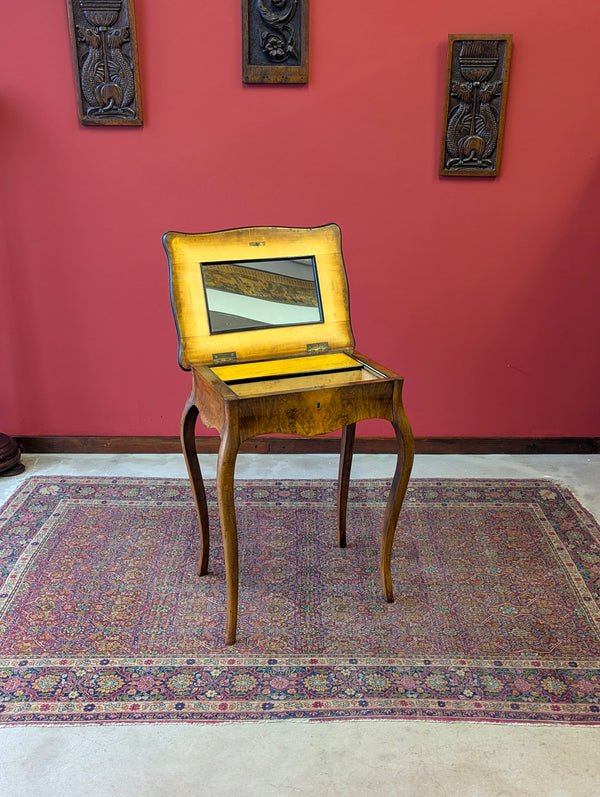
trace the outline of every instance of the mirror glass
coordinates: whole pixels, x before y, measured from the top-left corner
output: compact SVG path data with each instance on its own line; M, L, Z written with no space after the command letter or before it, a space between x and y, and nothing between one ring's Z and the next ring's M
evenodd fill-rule
M211 333L215 334L235 331L244 331L268 327L291 326L323 322L316 270L315 257L307 257L201 263Z

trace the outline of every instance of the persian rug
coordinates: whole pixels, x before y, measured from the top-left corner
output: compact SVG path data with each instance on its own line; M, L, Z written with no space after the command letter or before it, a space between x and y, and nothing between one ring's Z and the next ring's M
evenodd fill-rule
M267 481L237 482L236 499L240 545L240 609L237 645L224 646L225 580L214 483L207 484L212 527L210 574L197 577L198 534L194 506L188 481L163 479L34 477L24 482L0 512L0 723L206 722L239 720L400 718L596 724L600 721L600 528L569 491L547 480L412 480L398 524L392 566L396 602L388 605L381 596L379 577L379 535L389 483L378 480L351 481L347 549L336 547L336 482Z

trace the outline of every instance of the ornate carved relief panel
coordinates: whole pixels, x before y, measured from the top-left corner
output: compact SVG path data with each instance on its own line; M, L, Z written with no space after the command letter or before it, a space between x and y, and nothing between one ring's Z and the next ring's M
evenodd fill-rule
M508 80L512 48L512 38L511 34L493 35L454 35L449 35L446 88L439 175L468 176L497 176L500 168Z
M142 111L137 53L137 44L133 0L67 0L79 117L81 123L87 125L142 125Z
M306 83L308 79L308 0L242 0L242 67L243 83Z

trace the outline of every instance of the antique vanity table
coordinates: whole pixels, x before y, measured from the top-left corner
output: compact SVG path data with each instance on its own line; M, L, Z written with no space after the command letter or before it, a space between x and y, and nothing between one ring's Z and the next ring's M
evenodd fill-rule
M209 534L206 497L195 445L195 427L198 413L206 427L218 429L221 438L217 470L217 492L227 580L226 644L236 642L238 599L238 543L234 499L234 467L239 446L244 440L263 434L319 435L342 428L338 491L338 544L346 545L346 509L356 421L371 418L387 419L393 426L398 446L398 459L385 514L381 539L380 568L383 593L388 603L393 601L390 565L395 528L411 472L414 450L413 435L401 401L403 378L355 351L350 321L348 291L338 226L332 224L315 228L254 227L199 234L168 232L162 237L170 265L172 303L179 339L179 364L192 372L192 388L181 418L181 440L196 505L201 533L200 576L208 570Z

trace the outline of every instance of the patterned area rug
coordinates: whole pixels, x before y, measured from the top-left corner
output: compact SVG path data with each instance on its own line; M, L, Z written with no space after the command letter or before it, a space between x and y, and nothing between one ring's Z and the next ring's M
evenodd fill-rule
M181 480L110 478L31 477L0 511L0 723L266 720L281 719L413 718L596 724L600 722L600 528L567 490L547 481L412 480L396 534L392 570L397 602L387 605L381 596L378 570L379 532L389 483L375 480L351 482L347 548L341 551L335 544L335 481L238 482L236 489L241 572L238 644L224 646L225 583L214 484L207 484L213 533L209 575L196 576L197 528L189 484Z

